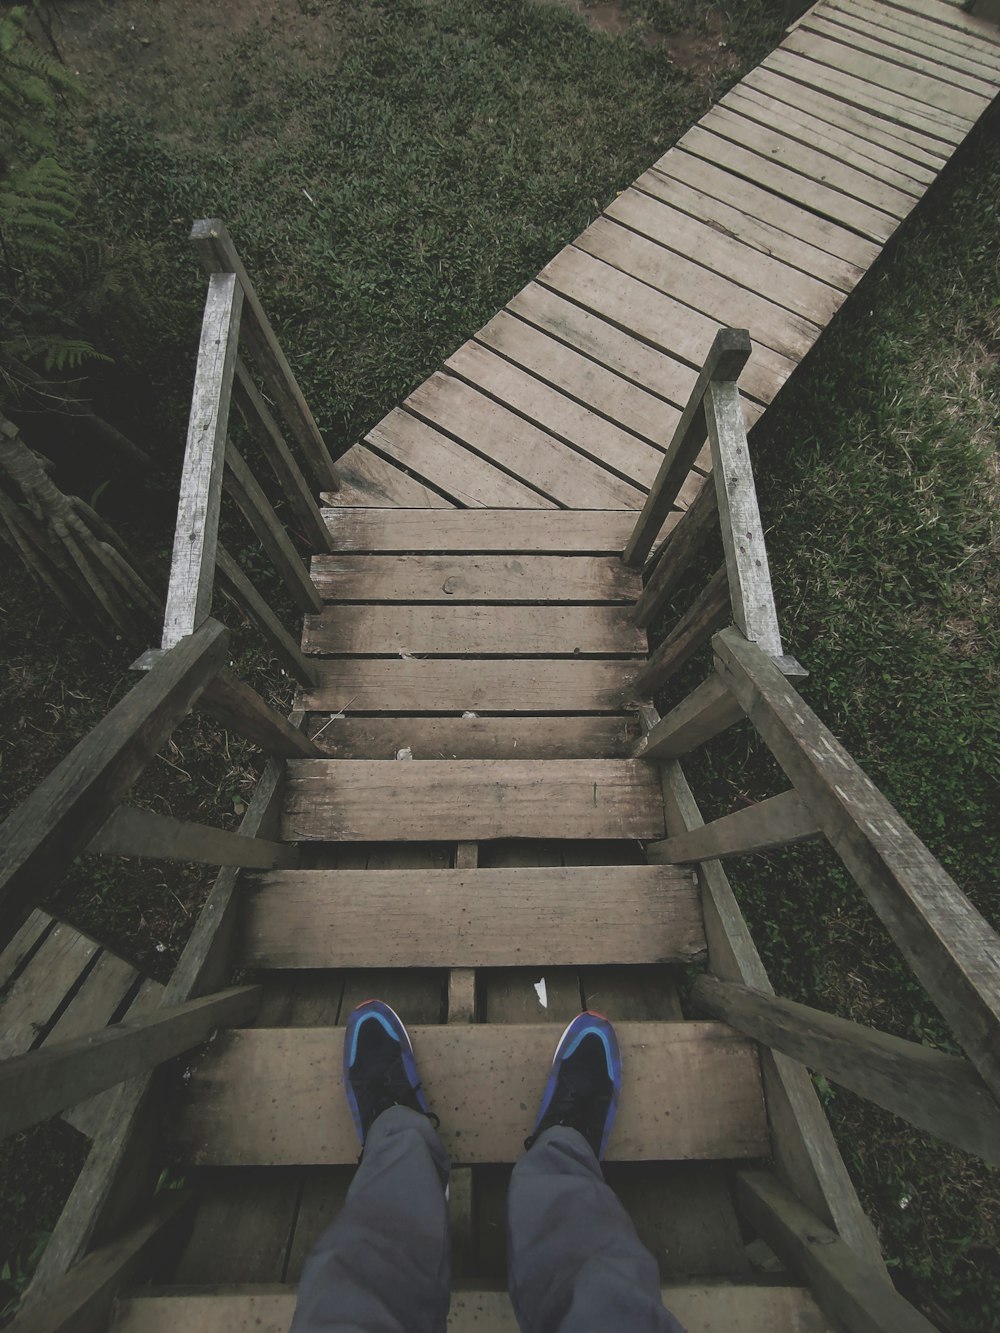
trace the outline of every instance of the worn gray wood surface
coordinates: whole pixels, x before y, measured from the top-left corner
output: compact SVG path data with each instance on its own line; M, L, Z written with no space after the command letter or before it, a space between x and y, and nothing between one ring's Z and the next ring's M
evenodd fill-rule
M254 622L287 672L303 686L313 686L316 682L315 668L306 658L297 643L235 560L221 544L217 549L217 578L223 590Z
M715 486L707 480L692 503L651 558L652 571L634 607L633 614L636 625L647 627L661 615L671 596L679 588L690 565L719 520Z
M731 616L730 596L726 569L723 564L716 572L688 611L683 614L660 645L656 648L641 671L635 676L626 692L628 698L649 699L701 648L715 631L728 622Z
M721 681L713 674L680 703L656 723L636 743L632 752L635 757L650 760L662 760L680 757L708 741L744 717L742 710Z
M995 1096L1000 1094L1000 940L935 858L764 653L733 630L726 630L714 638L717 669L791 781L920 980Z
M240 833L183 820L134 807L119 806L86 847L86 852L94 854L176 860L219 865L232 865L259 870L295 865L296 850L286 844L261 839L244 837Z
M820 831L814 816L794 790L789 790L738 810L700 827L649 845L646 850L650 859L660 863L683 863L756 852L817 836Z
M226 434L242 307L242 290L232 274L214 274L210 279L201 334L183 466L161 646L166 650L199 627L211 613Z

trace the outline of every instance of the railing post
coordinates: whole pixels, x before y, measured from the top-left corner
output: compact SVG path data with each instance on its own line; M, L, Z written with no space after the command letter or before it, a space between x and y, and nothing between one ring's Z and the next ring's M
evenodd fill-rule
M640 568L644 563L705 440L706 430L702 399L709 384L717 380L736 380L753 350L747 330L724 328L718 331L653 483L632 535L623 552L623 560L630 568Z
M244 293L247 310L244 332L254 358L311 467L315 481L321 489L336 491L340 488L339 478L324 441L224 223L218 219L204 219L194 223L191 235L207 273L234 273Z
M213 274L210 280L202 327L182 475L161 648L170 650L180 639L194 632L211 615L216 549L231 391L236 360L243 292L234 274Z

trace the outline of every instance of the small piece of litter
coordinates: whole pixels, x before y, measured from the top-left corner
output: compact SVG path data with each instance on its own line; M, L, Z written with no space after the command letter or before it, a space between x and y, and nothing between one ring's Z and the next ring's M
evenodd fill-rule
M404 761L413 759L412 749L410 746L398 749L395 755L396 760Z
M478 714L474 712L468 711L467 712L463 712L462 717L465 718L477 718Z
M545 978L543 976L538 982L533 985L540 1004L542 1008L547 1008L547 991Z

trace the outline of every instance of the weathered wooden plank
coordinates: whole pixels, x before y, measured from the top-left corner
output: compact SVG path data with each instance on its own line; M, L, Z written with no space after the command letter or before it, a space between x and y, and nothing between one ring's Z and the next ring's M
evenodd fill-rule
M811 326L825 326L842 303L844 295L831 286L722 229L687 213L643 191L640 178L639 187L626 190L606 210L607 216L668 248L690 256L714 273L760 292L767 292L771 302L809 321ZM726 303L735 321L738 306ZM813 331L803 346L810 346L816 335ZM758 326L753 322L755 336L761 336Z
M629 332L606 319L567 300L558 292L534 282L529 284L508 303L507 309L523 321L591 358L596 362L650 393L679 408L686 402L696 378L696 372L692 366L632 336Z
M132 1295L118 1302L113 1333L174 1333L181 1328L191 1333L286 1333L295 1310L296 1294L291 1286L276 1290L262 1287L242 1292L207 1293L154 1291L149 1294ZM664 1304L691 1333L712 1333L723 1328L728 1333L759 1333L763 1329L812 1333L831 1333L809 1292L798 1287L708 1282L703 1284L665 1285L661 1292ZM454 1291L448 1321L448 1333L516 1333L518 1325L506 1291Z
M363 713L620 713L627 708L626 690L635 672L635 662L555 659L493 661L401 658L363 661L347 659L322 660L317 663L319 682L315 688L298 693L297 706L311 711Z
M687 184L677 176L667 176L651 168L636 180L632 191L642 192L669 206L673 213L682 213L693 221L743 249L751 248L762 256L809 275L816 281L840 294L848 294L862 274L858 267L742 209ZM677 153L676 160L700 165L699 160ZM776 291L774 299L781 299Z
M195 1162L216 1165L331 1164L356 1160L358 1142L341 1089L341 1052L328 1030L299 1028L286 1030L250 1029L222 1034L194 1068L180 1134ZM767 1131L753 1046L718 1023L623 1023L617 1028L625 1063L644 1097L623 1098L608 1152L610 1160L669 1160L756 1156L767 1153ZM554 1024L417 1025L410 1030L427 1097L442 1119L441 1132L455 1163L508 1162L520 1157L559 1033Z
M634 717L581 716L577 717L436 717L328 718L320 714L310 717L309 730L324 754L338 758L391 759L408 750L414 759L477 758L624 758L630 755L639 733Z
M680 587L692 561L719 522L718 504L715 483L707 481L698 496L650 560L654 568L633 610L633 619L638 626L648 627L662 614L674 592Z
M686 863L760 851L815 837L820 833L817 821L794 790L789 790L722 817L694 830L669 837L664 841L647 845L647 856L656 863Z
M287 757L309 757L318 753L312 742L273 708L251 687L225 669L207 686L199 704L225 725L232 728L260 747L268 754Z
M261 994L258 987L238 987L178 1006L158 1009L152 1016L129 1023L111 1025L71 1040L47 1045L44 1049L26 1053L0 1062L0 1138L4 1138L160 1064L204 1041L216 1028L233 1026L252 1018Z
M481 453L561 506L576 508L637 508L640 500L640 488L615 476L548 433L454 377L437 372L422 384L404 401L407 409Z
M677 408L590 357L505 310L498 313L476 336L476 340L586 406L660 448L668 443L679 415Z
M430 511L389 508L347 508L322 510L336 553L513 553L563 555L570 554L612 555L619 553L634 523L634 515L622 510L538 511L507 509Z
M792 1271L804 1277L821 1308L835 1324L863 1333L932 1333L933 1325L913 1308L877 1270L865 1263L769 1172L741 1170L736 1175L737 1205L747 1220Z
M496 868L435 871L278 871L255 877L246 895L239 956L244 965L259 967L440 967L459 968L671 962L690 961L704 953L704 939L697 888L692 872L657 866L543 868Z
M167 650L196 630L211 615L215 557L231 391L237 351L243 291L233 274L211 275L200 337L182 475L161 646Z
M233 498L277 570L296 605L304 611L318 611L321 605L319 597L310 581L307 568L297 553L286 530L253 474L231 441L226 442L223 486Z
M843 154L834 155L825 151L823 144L807 137L788 134L782 120L780 130L749 116L735 98L732 106L717 106L699 123L712 132L811 181L814 185L803 187L806 194L818 185L815 203L824 211L853 227L881 240L894 229L892 225L908 215L920 193L911 187L903 190L843 161ZM834 202L826 192L827 188L841 193L845 199Z
M427 760L417 763L324 759L290 761L281 836L288 841L478 841L507 837L596 838L655 838L663 835L662 801L656 776L642 762L626 760L494 761Z
M729 621L732 613L726 569L723 565L715 574L691 607L680 619L652 654L644 668L632 681L630 687L631 696L648 699L703 645L714 632Z
M776 70L759 66L740 83L743 89L771 97L790 108L789 116L800 109L828 127L827 134L839 129L866 144L888 151L904 170L926 185L932 183L948 158L949 148L938 140L922 136L838 97L830 91L805 85Z
M709 384L705 394L704 411L714 465L713 472L734 622L745 635L771 656L782 657L783 650L771 583L767 554L743 419L739 390L734 382Z
M928 43L917 41L905 34L896 34L871 22L856 19L851 14L825 8L822 14L813 14L803 26L807 31L816 32L842 44L850 50L857 50L898 65L904 70L915 70L936 80L991 100L1000 87L995 69L991 78L986 67L967 61L956 64L956 58Z
M403 409L393 409L366 437L373 448L431 482L459 505L472 507L491 506L543 509L555 508L555 502L516 476L510 475L492 462Z
M1000 81L996 52L979 41L957 32L951 32L914 14L907 14L900 10L893 11L890 7L858 4L851 0L838 0L835 4L828 1L824 6L824 15L832 21L841 22L846 18L879 32L883 41L937 57L943 67L974 72L987 81Z
M253 621L269 644L274 654L287 672L302 685L315 684L313 667L304 657L298 645L231 555L220 545L217 550L217 578L224 591Z
M613 422L583 406L555 388L476 342L468 342L445 363L449 371L547 431L584 456L638 486L645 488L650 484L662 455L661 451Z
M136 1147L155 1125L155 1103L149 1098L150 1076L140 1076L105 1094L104 1115L89 1154L43 1254L24 1301L33 1308L41 1305L54 1286L83 1255L93 1239L115 1225L116 1219L134 1208L151 1182L135 1164ZM236 917L238 870L226 868L217 877L167 987L160 993L160 1002L167 1006L179 1004L227 984L230 967L230 946ZM271 836L276 830L285 763L272 759L266 766L239 828L246 837Z
M257 389L245 364L237 357L234 385L234 397L246 423L268 461L287 501L293 510L307 539L320 550L331 549L329 537L313 492L288 446L280 429L263 397Z
M917 145L936 147L946 158L972 126L966 121L957 133L952 118L941 119L945 115L890 89L885 89L856 76L848 69L817 62L783 46L770 55L762 65L810 88L814 88L853 105L873 118L877 117L898 126L908 134L914 134Z
M786 39L785 48L837 69L849 66L852 74L873 84L879 91L888 90L904 95L920 106L927 118L939 124L939 136L957 145L989 104L991 99L971 86L962 89L944 81L938 65L932 75L912 64L905 68L891 60L862 50L855 43L840 36L842 29L835 29L838 35L834 37L821 29L821 20L811 18L801 31Z
M8 942L65 867L83 849L127 793L156 751L226 661L229 633L215 621L208 621L197 631L161 657L143 679L94 728L8 818L0 832L0 945Z
M402 603L427 602L512 602L548 604L562 602L629 602L637 596L641 586L639 576L614 556L470 555L420 555L402 556L347 554L314 556L312 570L314 582L324 600Z
M967 12L960 7L945 0L884 0L890 10L900 11L909 16L918 16L933 23L936 31L941 28L958 32L988 49L1000 44L1000 35L995 24L984 18Z
M695 982L691 999L696 1009L731 1024L741 1032L785 1054L926 1131L993 1164L1000 1162L1000 1108L969 1061L739 984L702 976Z
M875 1231L864 1213L808 1073L801 1064L764 1047L759 1054L771 1139L771 1151L778 1173L821 1219L833 1225L853 1251L888 1280ZM701 862L698 872L712 973L766 991L771 990L767 975L724 870L718 861ZM693 831L704 824L679 762L671 759L662 765L664 798L668 829L671 834Z
M341 484L337 492L325 492L320 496L324 504L348 507L391 505L449 509L454 503L363 444L358 443L339 458L337 466Z
M283 1281L303 1185L301 1171L222 1171L200 1173L198 1184L198 1208L189 1238L170 1278L175 1285L190 1288L250 1282L257 1284Z
M882 245L896 229L897 219L766 157L760 155L738 143L710 131L699 124L688 130L679 145L690 152L781 195Z
M574 246L568 246L538 274L538 280L631 333L634 337L699 367L704 359L704 350L722 325L722 321L704 314ZM764 346L756 348L746 370L746 391L762 402L768 403L795 367L792 360Z
M736 380L749 360L753 350L747 330L724 329L716 332L676 429L622 556L623 565L634 569L642 566L654 544L663 522L706 436L706 427L703 404L706 389L713 380Z
M611 606L545 606L543 611L518 606L490 605L365 605L327 606L321 616L305 618L303 645L305 652L323 654L380 654L546 656L593 654L646 654L646 634L634 625L627 608Z
M296 858L295 849L266 839L245 837L239 833L172 817L133 807L119 806L84 850L94 854L186 861L260 869L269 869L294 865Z
M705 743L743 718L742 710L721 681L713 675L707 679L640 738L632 752L635 757L650 760L676 759Z
M1000 952L996 935L912 830L764 654L732 629L714 639L718 671L806 803L823 830L994 1094L1000 1091Z
M115 1296L122 1287L139 1276L152 1258L169 1252L172 1235L183 1226L194 1205L194 1195L190 1192L171 1190L163 1193L155 1200L142 1220L124 1234L93 1252L56 1284L44 1302L20 1312L8 1327L14 1333L81 1333L85 1330L106 1327Z
M69 992L77 985L100 950L99 945L66 923L57 922L26 968L14 982L0 1009L4 1021L0 1030L0 1058L6 1059L26 1053L37 1043L64 1003Z
M744 179L707 158L693 154L683 143L668 152L653 168L660 175L675 178L713 198L738 209L744 214L801 239L827 253L841 263L847 263L862 271L866 270L880 253L881 247L876 243L823 216L756 183L755 178Z
M243 326L243 333L275 399L309 463L318 486L337 491L339 480L324 441L224 223L219 219L204 219L194 223L190 238L198 250L204 267L210 272L234 273L244 294L247 316Z
M6 986L11 979L39 946L43 938L53 926L53 918L37 908L27 919L0 954L0 989Z
M934 173L857 134L832 124L826 119L809 113L749 87L740 85L729 93L720 105L763 125L781 124L783 135L840 160L848 157L859 174L873 177L890 185L916 202L922 197L926 187L934 178Z
M135 967L107 950L102 950L96 962L87 975L81 986L46 1038L46 1045L67 1041L104 1026L115 1017L141 976Z
M646 283L658 291L723 324L753 327L755 343L793 361L798 361L811 347L820 330L815 319L805 318L760 295L756 291L732 281L703 262L698 262L607 217L598 218L573 244L621 272Z

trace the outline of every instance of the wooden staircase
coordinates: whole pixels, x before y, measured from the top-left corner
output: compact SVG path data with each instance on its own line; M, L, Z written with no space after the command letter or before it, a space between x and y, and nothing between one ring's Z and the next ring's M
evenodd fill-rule
M341 1088L342 1025L354 1004L373 993L390 1000L410 1024L422 1074L455 1165L453 1204L457 1271L464 1284L503 1285L503 1192L510 1165L521 1154L560 1030L583 1005L600 1006L618 1022L628 1084L608 1158L669 1279L746 1279L750 1271L727 1185L725 1162L768 1156L768 1132L755 1047L722 1023L684 1020L673 966L704 958L706 946L696 876L686 867L640 865L640 842L665 836L663 795L655 766L626 756L638 733L629 686L646 651L646 635L630 619L642 583L620 558L635 517L616 513L387 511L360 509L325 511L339 554L314 557L312 574L325 605L305 622L302 649L317 661L317 684L302 691L303 726L332 757L288 761L280 821L281 837L300 847L300 868L262 872L245 881L233 960L265 989L256 1026L222 1033L188 1069L175 1142L188 1171L194 1166L208 1197L174 1279L184 1285L251 1281L260 1248L246 1243L213 1271L207 1256L220 1235L272 1228L273 1280L290 1280L317 1223L304 1201L319 1181L340 1194L359 1150ZM194 1328L184 1296L132 1299L121 1313L124 1328L156 1328L159 1314ZM511 1327L511 1315L502 1291L456 1301L453 1326ZM676 1171L701 1239L678 1246L678 1226L653 1199L669 1190ZM223 1317L254 1318L263 1294L245 1291L205 1314L215 1328ZM690 1300L729 1318L733 1292L700 1288ZM231 1190L236 1167L256 1181L259 1194ZM274 1194L286 1196L302 1190L293 1226ZM802 1295L764 1295L800 1310ZM288 1299L278 1296L273 1317L285 1319Z

